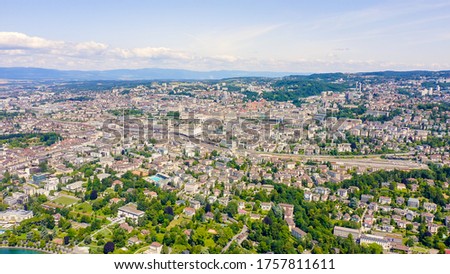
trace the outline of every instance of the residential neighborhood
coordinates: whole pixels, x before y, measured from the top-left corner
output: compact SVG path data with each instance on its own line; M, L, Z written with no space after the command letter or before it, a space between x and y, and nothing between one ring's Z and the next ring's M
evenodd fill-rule
M345 87L342 91L323 91L292 99L280 99L279 91L295 89L292 83L311 81L293 77L274 80L260 79L230 79L219 81L156 81L125 82L100 88L92 82L68 84L7 82L1 85L0 156L0 238L3 245L31 247L55 253L102 253L113 245L114 253L347 253L444 253L450 246L448 235L450 212L449 102L448 77L430 77L393 79L373 76L336 74L331 83Z

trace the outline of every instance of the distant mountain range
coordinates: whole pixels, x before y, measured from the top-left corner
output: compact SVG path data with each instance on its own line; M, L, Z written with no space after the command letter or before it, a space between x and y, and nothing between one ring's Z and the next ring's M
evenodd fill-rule
M419 79L422 77L450 77L450 71L387 71L371 72L349 73L320 73L316 74L283 72L255 71L229 70L203 71L198 71L179 69L167 69L155 68L133 69L99 70L86 71L76 70L64 70L24 67L0 67L0 79L13 80L33 80L80 81L103 80L214 80L228 78L251 77L265 77L274 78L285 77L304 78L329 81L334 81L340 79L366 77L370 77L396 79L404 78L411 79Z
M178 69L164 69L156 68L134 69L125 69L88 71L72 70L62 70L38 68L20 67L9 67L7 68L0 68L0 79L19 80L61 80L65 81L74 80L149 80L197 80L218 79L240 77L281 77L293 74L294 73L272 72L263 72L232 70L202 71L197 71Z

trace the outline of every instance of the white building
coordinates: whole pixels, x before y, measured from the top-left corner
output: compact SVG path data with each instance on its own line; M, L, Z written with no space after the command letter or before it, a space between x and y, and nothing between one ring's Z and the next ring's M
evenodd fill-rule
M390 244L388 240L381 236L374 235L368 234L363 234L360 239L360 244L370 244L374 243L380 245L385 250L389 250L390 248Z
M119 208L118 211L118 216L132 219L135 221L139 220L137 219L144 216L145 212L138 210L136 205L131 203L128 204Z
M350 235L352 235L354 241L356 241L360 236L360 231L356 229L347 228L345 227L336 226L335 225L333 234L338 237L341 237L346 238Z
M79 181L75 182L71 184L66 185L65 189L69 191L74 192L82 190L82 187L83 181Z
M262 202L260 206L261 206L261 210L267 211L271 210L272 204L267 202Z
M160 254L162 250L163 245L157 242L153 242L150 246L146 253L149 254Z
M185 189L186 193L197 193L198 189L198 184L196 183L188 183L185 185Z
M0 219L1 221L18 223L22 222L22 221L33 217L33 213L32 211L18 210L8 210L4 211L1 211L0 214Z
M50 191L56 191L57 189L58 181L54 182L56 181L49 181L45 184L44 188L45 190Z

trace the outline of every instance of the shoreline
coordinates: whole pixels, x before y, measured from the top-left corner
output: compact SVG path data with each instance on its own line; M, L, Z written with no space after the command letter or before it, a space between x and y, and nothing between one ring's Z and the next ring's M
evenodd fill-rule
M36 248L26 247L13 247L0 245L0 249L18 249L29 250L41 252L45 254L57 254L55 253L54 253L47 251Z

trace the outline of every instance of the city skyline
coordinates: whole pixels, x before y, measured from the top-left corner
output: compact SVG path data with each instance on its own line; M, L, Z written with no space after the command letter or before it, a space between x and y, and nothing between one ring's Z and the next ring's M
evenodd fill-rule
M93 3L79 0L76 5L69 5L65 2L42 1L38 3L28 3L24 1L3 1L0 13L0 67L39 67L61 69L94 70L152 68L176 68L202 71L213 70L238 70L310 73L315 72L350 72L384 70L444 70L450 68L450 57L445 54L450 44L450 32L445 28L450 22L450 4L440 0L429 3L423 1L397 1L393 3L386 1L361 1L356 4L346 0L335 3L311 3L304 1L240 1L235 3L215 1L169 1L162 3L153 0L143 3L136 1L97 1Z

